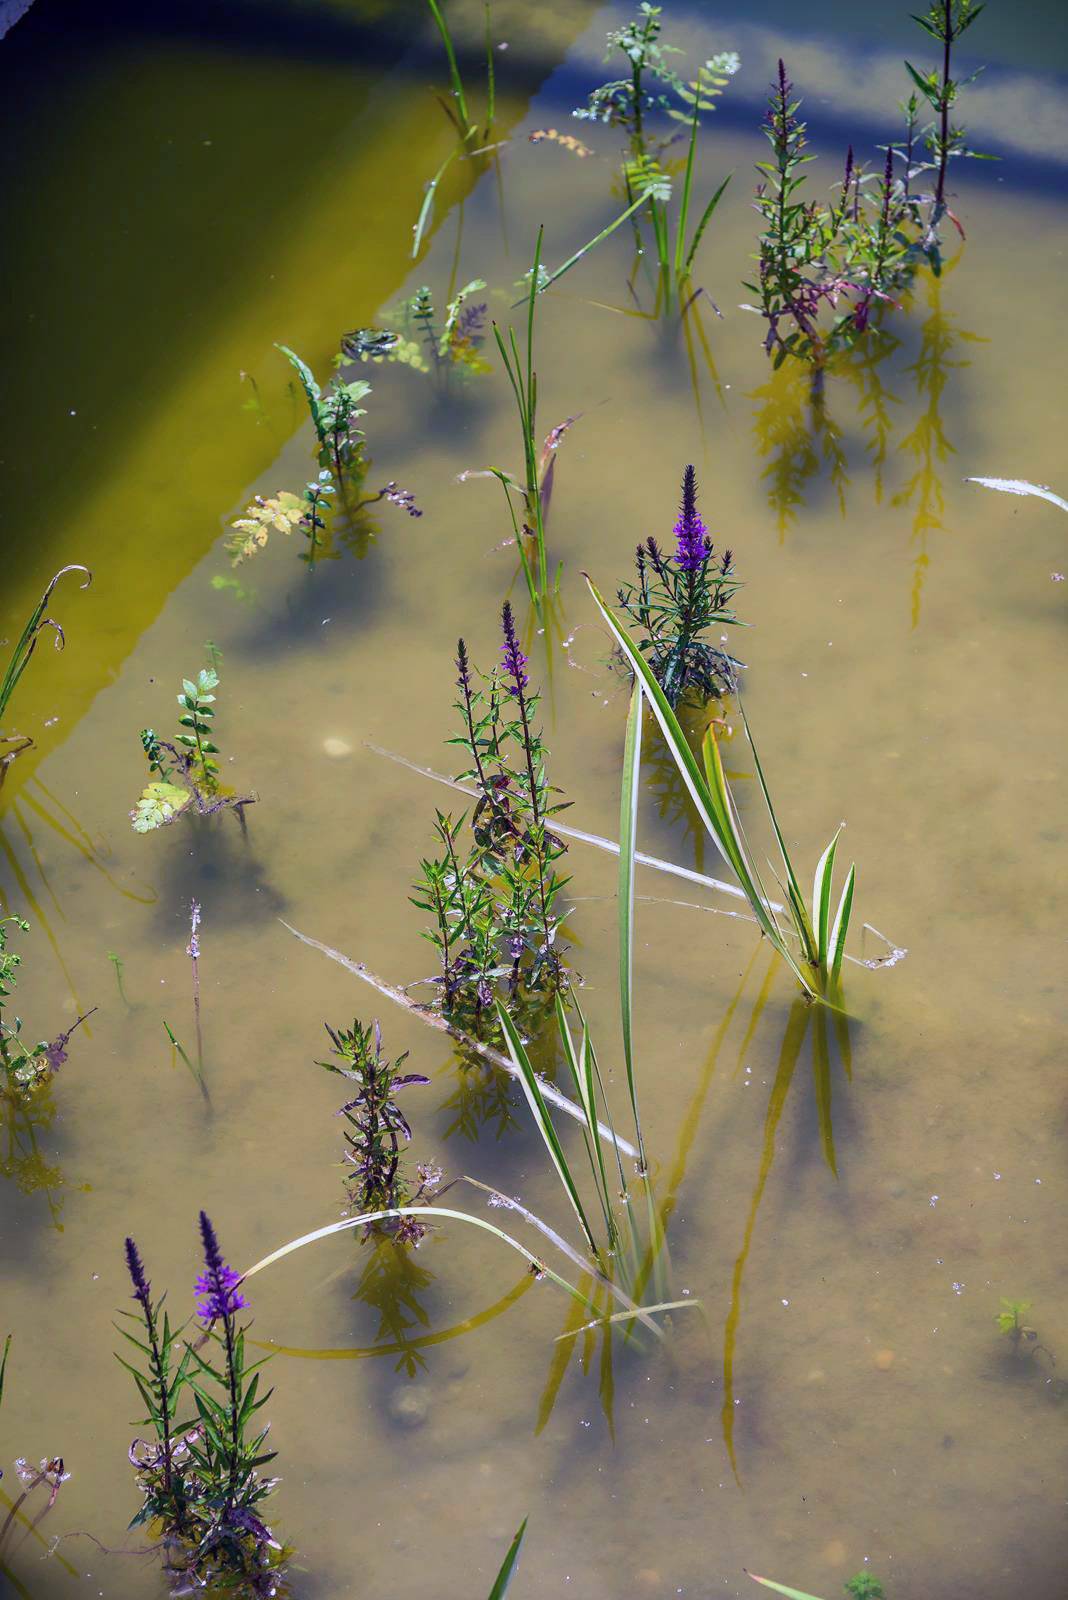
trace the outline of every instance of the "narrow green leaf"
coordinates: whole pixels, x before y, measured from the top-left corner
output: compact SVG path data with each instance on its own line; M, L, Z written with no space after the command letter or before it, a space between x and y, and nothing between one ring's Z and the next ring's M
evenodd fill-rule
M637 811L640 788L641 742L643 695L641 680L635 676L628 716L624 748L620 811L620 841L618 891L619 980L622 1032L625 1066L639 1153L639 1167L644 1172L647 1168L639 1117L633 1054L633 947L635 875L635 855L637 831Z
M816 936L817 960L821 971L826 971L828 963L830 911L830 902L835 854L840 833L839 829L819 859L814 876L812 911L812 919Z
M854 864L849 869L832 929L830 944L831 948L830 973L832 979L838 980L845 952L845 945L854 895L856 873Z
M516 1533L489 1595L488 1600L503 1600L515 1570L521 1545L525 1534L528 1519L524 1518Z
M691 268L702 237L707 225L718 206L720 200L733 175L731 172L721 183L711 198L695 231L684 266L683 275L689 274Z
M819 1600L819 1597L788 1587L768 1579L749 1573L750 1577L758 1583L787 1597L787 1600Z

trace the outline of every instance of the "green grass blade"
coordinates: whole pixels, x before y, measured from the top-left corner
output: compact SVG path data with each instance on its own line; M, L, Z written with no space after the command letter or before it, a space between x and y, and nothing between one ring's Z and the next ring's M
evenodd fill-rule
M818 952L815 938L799 882L796 876L774 808L756 747L749 727L744 705L739 705L748 742L752 751L759 784L774 832L787 877L787 891L791 910L802 947L808 960L814 963L818 961Z
M462 121L463 129L466 133L471 126L462 82L450 33L436 0L426 0L442 40L447 56L453 93Z
M736 872L760 927L781 955L807 993L814 994L812 983L803 973L789 948L749 864L741 840L735 833L733 815L729 806L724 805L723 796L715 797L700 770L678 721L643 655L587 576L587 585L616 642L632 666L659 724L684 783L711 837ZM719 752L712 742L717 762Z
M830 904L835 856L840 833L839 829L819 859L814 875L812 917L816 939L818 965L821 971L827 971L829 950Z
M641 681L635 677L625 735L620 811L620 839L618 893L619 945L619 981L623 1046L626 1074L639 1152L639 1168L644 1172L647 1168L639 1118L633 1055L633 954L635 867L634 857L637 831L637 811L640 788L641 738L643 699Z
M844 956L846 938L853 904L856 870L853 863L848 872L831 933L830 944L830 975L835 981L839 977Z
M84 573L86 581L79 586L86 589L93 579L89 569L79 564L69 564L55 573L23 628L0 683L0 717L3 717L14 690L36 648L37 639L45 627L51 626L55 631L57 648L62 648L65 636L58 623L45 617L48 603L59 581L67 572L76 571Z
M495 70L491 24L491 13L490 0L485 0L485 37L487 80L486 136L488 139L495 117Z
M559 267L547 276L538 292L543 293L555 282L581 260L591 250L613 232L648 200L648 191L643 191L641 195L619 216L570 257ZM520 301L515 304L524 303Z
M413 242L411 256L413 260L417 257L432 213L433 205L437 189L445 172L457 153L457 149L454 148L427 185L418 217L413 230Z
M515 1026L504 1007L497 1000L496 1008L508 1051L519 1074L519 1078L539 1132L592 1253L597 1256L597 1246L580 1197L535 1074Z
M525 1534L528 1520L525 1516L516 1533L489 1595L488 1600L503 1600L515 1570L521 1545Z
M558 1028L565 1056L586 1121L583 1136L592 1175L597 1188L608 1235L610 1241L615 1230L607 1179L600 1142L596 1134L597 1116L593 1076L589 1066L588 1028L583 1018L582 1059L576 1054L561 995L557 993L555 1003Z
M2 1403L4 1379L9 1351L13 1336L9 1332L5 1339L2 1357L0 1357L0 1403Z
M820 1600L818 1597L758 1576L750 1572L748 1575L756 1582L787 1597L787 1600Z
M694 106L686 164L676 234L674 261L674 272L677 280L682 276L682 260L687 220L692 189L693 171L699 122L700 94L696 93L694 99Z
M731 172L723 181L717 189L710 200L695 231L683 270L683 277L690 273L702 236L718 205L721 198L733 175Z

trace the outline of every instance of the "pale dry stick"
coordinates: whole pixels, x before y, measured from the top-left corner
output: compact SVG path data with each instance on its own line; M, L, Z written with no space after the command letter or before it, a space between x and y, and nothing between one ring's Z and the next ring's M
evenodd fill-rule
M362 963L354 961L337 950L301 932L280 918L283 927L308 946L321 952L362 979L378 992L430 1026L446 1034L464 1047L519 1081L520 1075L514 1065L504 1054L466 1034L442 1016L416 1003L400 988L390 984L373 973ZM539 1085L546 1100L578 1122L585 1124L586 1119L584 1111L546 1080L539 1077ZM636 1159L637 1149L620 1135L614 1135L604 1123L597 1121L599 1136L609 1144L614 1143L622 1153Z
M639 851L634 851L635 862L744 901L748 898L741 888ZM367 740L366 748L403 766L419 775L427 777L471 798L478 799L480 794L475 789ZM871 924L865 922L862 926L886 944L888 955L865 960L846 953L844 959L852 964L872 970L893 967L908 954L907 947L898 947ZM618 842L553 820L554 832L593 846L615 856L620 855ZM759 926L755 918L744 912L726 912L688 902L664 900L660 903L672 904L734 917ZM767 904L776 913L784 913L784 906L768 899ZM658 897L638 896L643 900L652 900Z
M203 1073L203 1060L201 1020L199 967L200 946L199 941L199 927L201 919L201 905L195 898L190 901L191 930L187 953L191 960L193 981L193 991L198 1064L201 1074Z

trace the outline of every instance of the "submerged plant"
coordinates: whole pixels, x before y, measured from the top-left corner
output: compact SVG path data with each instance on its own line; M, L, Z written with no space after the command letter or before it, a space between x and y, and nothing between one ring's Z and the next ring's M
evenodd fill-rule
M733 575L733 556L729 548L717 556L697 507L697 488L694 468L688 465L683 476L681 505L674 529L675 551L668 555L651 535L636 551L637 582L619 590L619 602L635 626L639 647L673 710L685 699L702 701L737 688L736 669L742 665L733 656L709 643L705 636L711 628L739 624L730 604L740 585Z
M555 994L566 979L558 946L559 916L556 905L565 883L555 869L566 848L550 824L563 805L556 801L546 773L546 753L536 723L539 695L532 689L509 603L502 610L502 662L487 676L475 675L463 640L458 641L456 661L460 731L450 742L463 748L468 762L458 781L472 783L479 795L471 812L455 820L438 812L435 826L442 853L423 861L413 903L434 917L425 935L437 949L442 971L437 979L443 1011L479 1029L499 993L511 1007Z
M345 1119L345 1185L349 1208L362 1212L388 1210L419 1203L440 1182L441 1172L427 1164L417 1167L419 1183L414 1192L403 1168L402 1149L411 1139L411 1127L395 1100L396 1092L413 1084L427 1085L430 1080L422 1074L400 1072L408 1053L390 1063L383 1055L381 1029L377 1019L368 1027L355 1018L350 1029L327 1029L336 1059L316 1064L356 1085L355 1095L336 1113ZM392 1224L370 1224L364 1236L390 1234L397 1242L418 1245L426 1230L416 1218L407 1216Z
M845 1582L843 1586L846 1592L854 1600L885 1600L885 1591L881 1582L870 1573L862 1572ZM750 1577L759 1584L784 1596L789 1600L820 1600L815 1596L749 1572Z
M342 353L350 359L377 365L387 363L403 365L421 373L431 375L447 386L453 372L465 377L488 373L491 369L481 353L486 337L487 303L472 298L487 287L485 280L477 277L462 287L446 304L443 318L439 319L431 288L425 285L386 316L383 329L362 328L342 337Z
M46 614L49 601L61 578L68 572L80 572L86 576L81 588L87 588L93 579L90 570L80 565L67 565L54 575L24 626L0 681L0 785L2 785L8 768L15 759L33 744L31 736L3 733L3 721L15 689L33 655L39 640L46 630L52 630L54 647L59 651L65 647L65 634L60 622Z
M1002 1309L995 1318L999 1331L1009 1339L1013 1346L1014 1350L1018 1350L1022 1341L1035 1341L1037 1337L1037 1330L1025 1324L1024 1316L1031 1308L1031 1302L1014 1300L1002 1297L1001 1302Z
M149 1524L161 1533L167 1570L177 1593L223 1590L268 1597L278 1593L281 1547L261 1519L257 1508L278 1482L260 1471L276 1454L264 1448L267 1431L254 1420L272 1391L259 1395L261 1361L247 1362L244 1329L237 1317L249 1304L239 1289L240 1275L225 1263L212 1224L202 1210L199 1225L205 1267L195 1286L197 1312L204 1326L195 1344L186 1340L180 1356L176 1347L184 1328L172 1329L161 1297L155 1301L137 1247L127 1238L126 1260L139 1310L126 1314L139 1324L143 1339L119 1329L144 1358L138 1367L119 1358L133 1377L155 1438L135 1441L129 1452L144 1501L130 1526ZM206 1339L213 1343L214 1361L199 1353ZM191 1406L195 1415L180 1421L178 1411Z
M237 796L219 782L218 746L214 743L215 691L219 684L218 673L212 667L200 669L196 681L183 680L183 690L177 697L180 708L179 730L172 743L160 738L152 728L141 729L140 738L151 776L130 816L135 831L144 833L168 824L184 813L210 815L232 807L244 823L243 808L254 801L255 796Z

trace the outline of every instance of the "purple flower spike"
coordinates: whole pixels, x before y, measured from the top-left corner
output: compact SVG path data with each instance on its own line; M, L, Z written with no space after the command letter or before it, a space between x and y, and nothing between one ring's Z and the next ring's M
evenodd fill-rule
M150 1285L147 1279L144 1266L133 1238L127 1237L125 1241L125 1250L127 1266L135 1290L134 1297L147 1312L150 1307Z
M194 1291L197 1297L197 1312L205 1322L231 1316L248 1305L247 1300L236 1290L242 1275L224 1263L212 1223L202 1210L199 1219L204 1252L205 1272L196 1280Z
M674 528L677 543L675 557L676 564L682 571L693 572L700 568L711 550L711 542L707 536L705 527L696 507L696 480L694 468L690 465L686 467L683 480L682 503L679 516Z
M502 652L507 691L519 698L528 685L529 680L525 670L527 658L520 647L515 627L514 619L510 603L505 601L502 613L502 625L504 640Z

